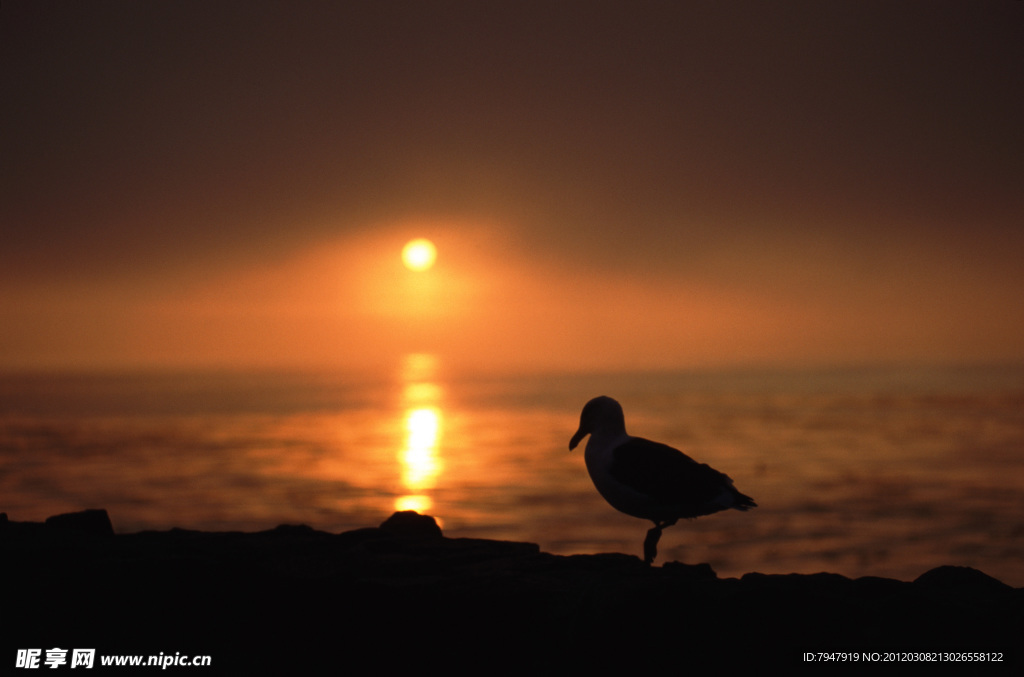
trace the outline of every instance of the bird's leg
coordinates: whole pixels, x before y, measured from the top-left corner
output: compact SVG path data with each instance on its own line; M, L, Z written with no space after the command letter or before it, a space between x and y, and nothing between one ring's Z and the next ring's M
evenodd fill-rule
M651 564L657 556L657 545L662 534L662 525L655 522L655 526L648 531L644 543L644 560L646 564Z
M674 518L655 522L655 526L648 531L644 544L644 557L645 563L651 564L657 556L657 546L664 528L675 524L678 518Z

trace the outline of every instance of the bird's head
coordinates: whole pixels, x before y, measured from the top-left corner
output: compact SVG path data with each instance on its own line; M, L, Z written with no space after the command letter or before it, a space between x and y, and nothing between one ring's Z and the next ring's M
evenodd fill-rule
M569 449L573 450L587 434L600 432L625 433L624 418L621 406L615 399L605 396L600 396L592 399L585 405L581 413L579 427L569 443Z

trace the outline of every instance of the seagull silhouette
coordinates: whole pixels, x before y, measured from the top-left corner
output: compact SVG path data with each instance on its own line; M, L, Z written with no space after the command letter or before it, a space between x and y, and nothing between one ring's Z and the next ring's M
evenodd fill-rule
M732 508L743 511L757 506L753 499L737 491L729 477L705 464L700 464L673 447L626 434L622 405L610 397L600 396L589 401L582 410L579 427L569 443L569 449L573 450L586 435L590 435L584 454L587 469L598 491L614 508L628 515L653 521L655 526L649 530L644 542L644 561L649 564L654 561L663 529L676 523L680 518L694 518Z

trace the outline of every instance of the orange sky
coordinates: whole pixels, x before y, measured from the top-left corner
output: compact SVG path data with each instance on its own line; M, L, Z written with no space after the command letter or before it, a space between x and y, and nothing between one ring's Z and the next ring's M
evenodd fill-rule
M408 352L430 351L471 367L568 369L922 361L1024 360L1024 93L1024 6L1014 2L838 3L556 3L351 3L13 2L2 5L3 177L0 199L0 368L187 366L358 366L387 363ZM400 265L401 246L419 235L434 239L440 256L434 269L414 274Z

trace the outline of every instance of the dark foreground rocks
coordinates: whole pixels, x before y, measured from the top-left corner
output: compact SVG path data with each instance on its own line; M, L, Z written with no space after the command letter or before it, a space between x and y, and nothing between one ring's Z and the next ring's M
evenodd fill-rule
M0 516L0 568L2 583L0 674L14 672L17 649L96 648L97 654L210 655L210 667L169 668L199 674L339 674L432 668L455 674L579 672L626 664L632 674L661 667L679 675L714 665L727 672L748 667L812 668L808 656L862 661L919 660L929 654L1001 654L1004 662L984 669L1019 668L1024 650L1024 593L970 568L940 567L911 582L869 577L856 580L833 574L795 575L748 574L739 579L719 579L708 565L647 566L636 557L619 554L557 556L541 552L535 544L444 537L431 517L398 513L378 527L332 535L303 526L285 526L259 533L210 533L182 530L114 535L104 511L91 511L35 523L15 522Z

